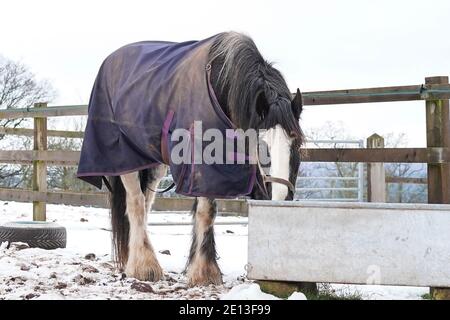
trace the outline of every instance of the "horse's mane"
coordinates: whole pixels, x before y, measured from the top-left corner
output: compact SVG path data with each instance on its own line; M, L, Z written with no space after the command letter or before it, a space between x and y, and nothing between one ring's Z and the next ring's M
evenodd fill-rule
M245 130L249 128L260 129L268 129L280 124L287 133L299 139L303 137L298 120L294 116L291 106L291 94L281 73L263 58L252 39L245 35L235 32L228 32L218 35L210 49L209 56L212 67L211 81L213 88L224 111L231 119L237 127Z

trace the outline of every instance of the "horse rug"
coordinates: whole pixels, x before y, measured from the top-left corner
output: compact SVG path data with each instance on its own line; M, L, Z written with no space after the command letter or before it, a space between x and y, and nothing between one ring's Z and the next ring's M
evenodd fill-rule
M102 64L95 81L89 101L88 116L78 169L77 177L97 187L102 189L102 177L120 175L162 164L168 165L176 186L176 193L188 196L207 196L219 198L231 198L249 194L253 187L256 175L256 165L248 163L238 164L206 164L193 161L173 162L170 153L178 141L172 141L171 136L175 129L183 128L189 131L189 145L194 147L193 131L194 121L202 121L202 131L212 128L218 129L228 139L236 139L227 135L226 130L235 128L218 103L210 82L210 65L208 59L208 52L216 36L203 40L178 43L158 41L146 41L127 45L110 54ZM202 152L208 143L203 141L200 145Z

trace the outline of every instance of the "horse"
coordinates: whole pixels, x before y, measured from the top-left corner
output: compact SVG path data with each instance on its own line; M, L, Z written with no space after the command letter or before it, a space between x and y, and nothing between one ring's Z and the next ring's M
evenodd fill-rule
M250 199L293 200L297 175L300 163L300 150L304 137L299 122L302 109L302 98L299 89L293 98L281 73L270 63L263 58L254 42L249 36L235 32L224 32L211 38L207 53L209 81L218 106L235 128L245 130L252 129L265 131L259 137L261 142L266 144L270 159L268 166L255 165L255 180L247 195ZM170 163L162 160L150 167L132 171L109 175L107 181L111 190L110 197L112 233L115 260L127 276L146 281L157 281L163 278L163 271L156 256L147 232L147 216L155 199L157 187L167 172ZM192 211L193 226L190 250L185 270L189 286L222 285L222 274L217 262L217 255L214 236L214 223L217 212L216 197L198 194L195 199ZM163 59L167 51L162 50L158 53ZM113 100L114 96L108 92L108 99ZM171 92L171 96L177 96L178 92ZM113 72L105 78L114 77ZM122 57L118 63L124 62ZM185 84L182 90L187 90Z

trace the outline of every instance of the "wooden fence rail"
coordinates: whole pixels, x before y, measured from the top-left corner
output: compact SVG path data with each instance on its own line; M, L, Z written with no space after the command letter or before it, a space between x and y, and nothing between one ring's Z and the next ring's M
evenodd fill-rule
M79 161L80 153L79 151L59 150L55 150L51 151L47 150L5 150L0 152L0 162L4 163L21 164L31 164L35 161L44 161L51 165L70 166L77 166Z
M47 136L52 137L78 138L83 138L84 136L84 132L82 131L73 131L51 130L47 130ZM0 135L6 135L29 136L34 136L34 129L18 128L8 128L0 127Z
M450 148L390 148L374 150L360 149L353 148L341 149L326 148L320 149L306 148L302 150L302 162L341 162L388 163L446 163L450 161ZM45 161L52 165L69 166L78 166L80 151L56 150L0 150L0 163L27 164L32 164L33 161Z
M109 194L105 192L92 192L88 193L61 191L55 190L42 192L38 191L7 188L0 188L0 199L4 201L31 202L45 202L51 204L61 204L79 206L89 206L101 208L109 208ZM192 198L171 198L157 197L153 206L153 210L160 211L191 211L194 201ZM230 214L243 216L247 216L247 202L241 199L230 200L217 200L217 210L223 214Z
M363 103L385 102L406 101L429 100L450 99L450 85L443 83L426 83L427 84L421 85L369 88L361 89L353 89L326 91L305 92L303 95L305 105L317 105L340 104Z
M385 87L323 91L306 92L302 93L304 102L304 105L318 105L343 104L381 102L407 101L428 100L439 100L450 99L450 85L445 83L427 83L419 85ZM70 116L78 116L87 115L88 110L86 105L73 105L71 106L54 106L46 108L46 110L37 110L33 108L25 109L10 109L0 111L0 119L15 119L20 118Z
M87 115L88 110L87 105L78 105L74 106L56 106L39 109L38 108L20 109L9 109L0 111L0 119L13 119L28 118L43 117L48 118L48 117L71 116L82 116Z

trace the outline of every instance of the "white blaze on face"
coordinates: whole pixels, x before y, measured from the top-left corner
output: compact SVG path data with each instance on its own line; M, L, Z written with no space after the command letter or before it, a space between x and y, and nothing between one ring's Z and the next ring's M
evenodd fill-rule
M280 125L276 125L275 127L268 130L260 136L267 143L270 154L271 165L270 170L270 175L273 177L284 179L289 181L289 174L290 170L289 166L290 160L290 150L293 139L288 136L285 131ZM288 193L288 188L286 185L278 183L271 183L272 196L272 200L285 200Z

